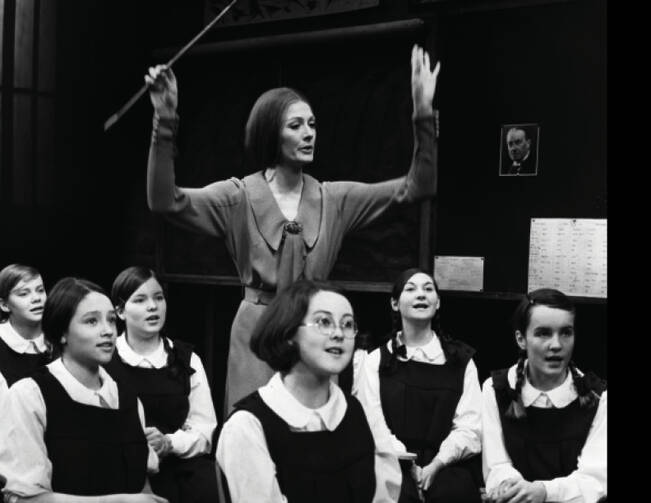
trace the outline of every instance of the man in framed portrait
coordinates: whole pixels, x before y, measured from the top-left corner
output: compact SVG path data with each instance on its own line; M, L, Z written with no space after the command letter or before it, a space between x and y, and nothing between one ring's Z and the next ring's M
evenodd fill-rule
M502 127L503 149L507 155L501 155L502 159L500 171L500 175L509 176L528 175L533 176L537 175L537 140L537 135L538 127L535 125L507 125Z

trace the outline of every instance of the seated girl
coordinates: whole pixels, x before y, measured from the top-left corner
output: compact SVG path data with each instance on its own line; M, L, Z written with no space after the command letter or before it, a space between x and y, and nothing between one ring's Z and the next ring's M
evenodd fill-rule
M267 384L238 402L233 413L224 425L217 447L217 460L224 473L233 503L260 501L271 502L355 502L392 501L399 488L399 471L396 458L375 451L374 440L362 408L356 398L344 394L331 378L342 372L352 357L357 329L351 305L345 297L328 286L300 279L278 295L263 313L252 335L251 350L262 360L269 364L276 372Z
M50 362L51 351L42 334L41 323L46 294L41 275L35 268L19 264L10 264L0 271L0 399L14 382L28 375L35 369Z
M129 267L121 272L114 281L111 293L118 317L124 324L124 333L117 338L115 355L107 368L113 377L124 382L138 395L144 406L147 423L145 430L149 442L161 459L159 473L150 477L151 487L155 493L167 498L171 502L213 503L217 501L217 482L215 461L210 455L213 435L217 422L207 377L200 359L192 350L192 346L178 339L173 340L161 334L166 320L167 306L163 289L152 271L143 267Z
M551 289L539 289L528 294L517 307L513 317L513 328L521 356L516 364L507 369L495 371L483 386L483 468L489 502L552 502L592 503L605 499L607 491L607 461L606 438L607 426L606 383L591 373L582 374L571 361L575 342L575 307L569 298L559 291Z
M376 431L388 431L396 453L402 460L402 485L399 502L420 502L471 503L480 501L481 472L480 461L481 397L476 367L472 359L473 349L461 342L450 338L441 331L439 316L440 300L436 284L430 275L416 268L403 271L394 284L391 295L391 306L394 316L394 329L389 341L370 353L365 360L361 371L357 395L365 409L372 429Z
M127 503L168 501L150 493L146 472L158 470L158 459L154 451L149 449L144 431L144 415L142 406L129 387L115 382L101 366L109 362L115 349L116 329L115 322L116 316L112 303L100 287L84 279L64 278L53 287L45 303L43 322L44 335L60 357L12 385L7 394L0 420L0 471L7 479L4 495L6 502L106 502Z

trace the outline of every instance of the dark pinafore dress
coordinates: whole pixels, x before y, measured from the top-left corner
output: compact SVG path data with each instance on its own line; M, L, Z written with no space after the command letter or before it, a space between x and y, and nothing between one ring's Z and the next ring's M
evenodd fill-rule
M49 363L51 359L49 353L34 354L18 353L11 348L5 341L0 338L0 373L5 379L9 388L15 382L30 375L33 371Z
M254 415L261 423L270 455L276 467L276 474L281 492L291 503L367 503L372 501L375 493L374 450L374 441L361 405L354 397L346 396L347 410L341 422L334 431L296 432L267 405L257 391L236 403L235 410L245 410Z
M598 407L581 407L578 398L564 408L542 408L530 406L526 408L526 417L518 419L506 417L506 412L514 396L515 390L509 386L507 378L508 368L492 372L493 384L501 422L505 447L514 467L527 481L542 480L550 480L554 478L567 476L577 468L578 458L583 448ZM587 373L581 377L583 384L600 396L606 388L606 382L591 373Z
M173 433L183 427L189 411L190 375L195 372L190 365L193 346L175 339L173 347L165 346L168 353L168 366L159 369L135 367L123 362L116 351L112 360L106 368L115 379L127 383L142 401L145 412L146 425L158 428L163 434ZM153 492L168 499L170 503L213 503L218 501L216 469L214 460L209 453L189 458L181 458L171 454L160 459L160 473L150 476L150 482Z
M446 359L446 364L434 365L411 360L403 361L393 358L385 344L380 349L381 353L379 369L380 395L384 418L390 430L406 447L408 451L417 454L416 464L422 467L430 463L439 450L441 444L451 431L456 408L463 391L466 366L474 353L473 349L460 341L450 340L440 340ZM444 467L437 473L433 483L424 495L427 502L454 503L481 502L479 489L482 485L480 456L476 455L470 458ZM419 502L416 485L410 473L410 462L401 462L403 480L399 502Z
M93 496L126 493L138 493L142 491L146 480L148 449L138 412L136 395L118 382L119 400L119 409L103 408L79 403L72 400L61 384L45 366L37 370L30 376L39 386L46 408L47 425L44 438L48 457L52 463L52 491L82 496Z

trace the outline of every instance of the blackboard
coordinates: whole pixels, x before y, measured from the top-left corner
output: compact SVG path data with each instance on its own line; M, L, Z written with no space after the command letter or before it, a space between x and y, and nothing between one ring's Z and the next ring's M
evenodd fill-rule
M485 292L525 292L527 287L530 218L606 218L606 165L605 2L563 2L556 4L477 12L452 13L440 22L440 47L443 66L440 83L441 115L439 193L436 255L485 256L484 287ZM538 176L498 176L501 124L536 123L540 125Z

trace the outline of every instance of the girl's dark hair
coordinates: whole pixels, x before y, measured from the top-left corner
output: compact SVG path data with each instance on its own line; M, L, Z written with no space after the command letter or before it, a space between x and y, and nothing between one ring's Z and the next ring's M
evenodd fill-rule
M287 87L281 87L266 91L257 99L250 112L245 129L245 161L248 168L254 171L258 171L275 164L279 156L280 133L284 114L289 106L296 102L304 102L309 105L308 101L302 94L295 90Z
M298 348L294 344L292 340L303 321L308 311L310 301L315 294L322 291L329 291L343 295L341 291L325 282L302 279L295 282L285 289L278 293L265 310L254 328L250 343L253 353L268 364L274 370L287 373L300 359Z
M20 264L11 264L0 270L0 300L7 301L12 289L21 281L25 281L30 280L40 275L39 271L33 267ZM0 310L0 322L4 321L9 318L9 313Z
M133 266L125 269L116 276L111 289L111 299L116 308L122 308L131 295L143 284L151 278L157 279L154 271L148 268L140 266Z
M576 311L575 305L571 299L557 289L543 288L531 292L525 295L516 308L511 319L513 331L519 331L524 337L531 319L531 313L534 306L543 306L563 310L575 315ZM506 416L516 419L526 417L526 410L522 401L521 392L525 377L525 368L526 352L521 349L516 368L516 384L511 403L506 412ZM584 379L579 376L575 364L571 361L568 367L572 375L579 398L580 403L582 407L594 407L600 398L584 383Z
M91 292L96 292L106 296L108 299L108 295L103 288L92 282L84 279L72 277L65 277L57 282L48 294L45 304L42 321L42 327L45 339L52 345L57 353L61 353L62 347L61 338L67 330L80 302Z

